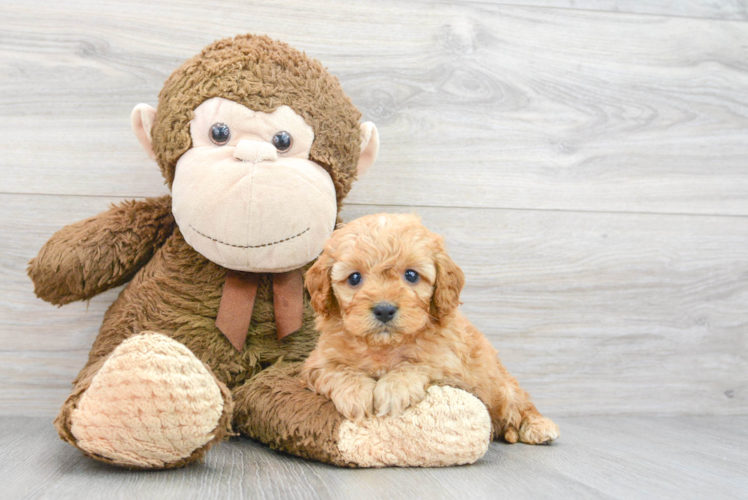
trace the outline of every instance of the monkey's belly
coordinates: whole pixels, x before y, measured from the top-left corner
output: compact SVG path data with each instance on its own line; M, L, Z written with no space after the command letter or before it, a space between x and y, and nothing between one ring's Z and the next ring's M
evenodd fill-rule
M178 234L171 238L137 274L107 311L99 334L92 348L89 364L108 354L127 338L143 331L158 332L181 342L213 370L216 376L230 388L237 386L282 357L287 361L302 361L313 350L317 336L314 327L313 312L305 295L304 320L301 329L280 341L277 337L273 310L272 285L270 276L262 276L254 305L252 319L244 350L240 354L214 325L225 277L225 270L203 258L188 246Z

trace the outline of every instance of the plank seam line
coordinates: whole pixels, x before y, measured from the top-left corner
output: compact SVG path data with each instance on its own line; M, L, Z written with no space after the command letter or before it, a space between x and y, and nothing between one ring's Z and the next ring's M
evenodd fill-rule
M520 211L575 213L608 214L675 216L737 218L748 218L748 214L704 213L672 212L636 211L622 210L593 210L550 208L535 208L502 206L488 207L484 206L436 205L397 204L345 202L342 206L356 206L389 207L420 208L427 209L431 208L446 209L464 209L487 210ZM163 193L150 196L142 196L103 194L94 195L90 194L48 193L16 192L0 192L0 196L4 195L15 196L37 196L60 197L99 198L114 198L113 202L131 199L141 199L166 195L171 193Z
M493 207L474 206L444 205L419 205L360 203L344 203L343 206L399 207L426 208L453 209L497 210L509 211L548 212L575 213L608 214L675 216L718 217L741 218L748 218L748 214L695 213L667 212L629 211L601 210L564 209L556 208L534 208L501 206Z

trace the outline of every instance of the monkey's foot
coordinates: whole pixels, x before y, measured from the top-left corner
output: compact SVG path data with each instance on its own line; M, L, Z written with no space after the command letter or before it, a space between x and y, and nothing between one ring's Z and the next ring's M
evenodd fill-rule
M369 418L359 424L349 421L342 422L339 432L338 448L344 461L363 467L405 466L418 466L427 467L459 465L473 463L486 454L491 438L491 419L483 403L471 394L456 388L432 386L423 400L415 406L408 408L399 417Z
M117 347L102 366L72 412L70 429L78 447L94 458L119 465L137 468L168 468L182 466L203 456L209 447L224 436L228 430L232 407L230 393L189 349L177 341L160 334L147 332L129 338Z

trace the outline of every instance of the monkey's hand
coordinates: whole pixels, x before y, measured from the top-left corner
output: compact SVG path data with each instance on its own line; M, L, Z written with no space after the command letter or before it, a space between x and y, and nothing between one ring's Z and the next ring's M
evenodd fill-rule
M151 258L157 248L161 246L174 230L174 221L171 211L171 196L165 196L139 201L126 201L96 216L65 227L56 233L42 248L36 258L29 263L28 274L34 283L36 296L53 304L62 305L78 300L88 299L108 289L126 282Z

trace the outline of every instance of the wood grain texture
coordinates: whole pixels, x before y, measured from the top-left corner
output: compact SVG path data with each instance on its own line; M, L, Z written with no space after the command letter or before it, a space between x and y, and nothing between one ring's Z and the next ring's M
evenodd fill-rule
M155 473L121 470L93 461L58 439L49 419L2 418L0 440L0 498L78 500L101 498L177 499L192 498L211 499L240 498L277 499L354 499L471 498L622 498L744 498L748 493L748 474L745 469L748 417L616 417L561 418L562 439L550 446L492 444L486 456L471 466L442 469L339 469L273 452L248 439L235 439L210 451L204 464Z
M731 217L527 211L519 210L347 206L342 216L346 219L383 211L418 211L430 228L446 236L451 255L467 274L463 310L501 352L502 359L544 411L552 415L640 413L657 414L748 414L748 347L746 343L748 284L748 218ZM83 365L105 311L117 292L109 291L88 303L55 308L35 298L24 268L48 237L62 226L102 211L114 199L68 196L0 195L0 318L2 346L0 356L0 415L54 415L69 391L71 381Z
M368 204L748 215L748 23L603 12L583 9L620 9L671 14L678 8L743 13L744 2L588 2L564 0L535 3L569 8L524 7L478 2L336 2L281 0L236 3L111 1L94 5L80 0L62 3L48 1L32 3L3 1L0 23L0 192L132 196L156 195L165 190L156 168L146 159L129 130L129 110L140 101L153 103L168 73L213 39L245 32L259 32L283 39L325 62L367 117L380 125L382 144L380 162L351 192L350 202Z
M617 12L671 16L675 16L744 21L748 19L748 0L721 0L717 1L709 0L521 0L513 1L509 0L504 2L490 2L513 5L590 10L596 11ZM453 2L453 0L441 0L445 2Z

